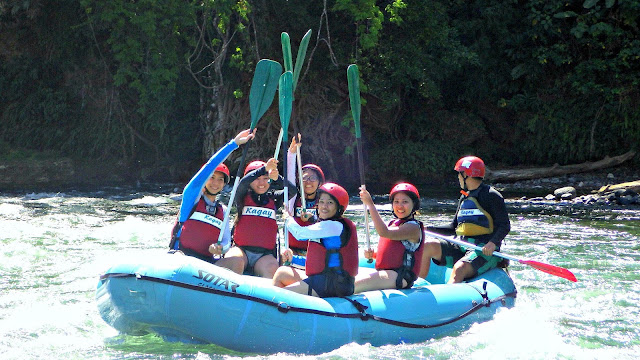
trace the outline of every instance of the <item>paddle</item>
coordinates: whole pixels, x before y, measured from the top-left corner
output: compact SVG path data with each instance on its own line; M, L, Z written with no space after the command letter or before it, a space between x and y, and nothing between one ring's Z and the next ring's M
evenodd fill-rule
M364 165L362 153L362 145L360 140L361 136L360 123L360 112L361 108L359 82L359 74L357 65L353 64L348 66L347 71L348 84L350 100L351 111L354 119L357 150L359 166L359 173L362 187L366 186L365 185ZM366 248L371 251L370 240L369 222L367 206L363 203L364 209L364 217L366 241ZM370 264L373 260L369 259Z
M293 75L291 71L286 71L280 76L279 83L279 112L283 137L282 145L283 149L282 148L283 154L286 150L285 147L288 141L288 128L292 109L293 93ZM283 161L283 166L284 178L285 182L284 189L284 205L288 204L288 186L287 165L287 161ZM285 224L284 229L284 248L288 249L289 246L288 241L288 232Z
M312 31L313 30L309 29L302 39L298 50L296 59L295 68L293 71L293 91L295 92L300 74L304 61L309 41Z
M278 136L278 140L276 145L274 153L273 158L277 160L278 158L282 142L283 136L283 129L281 128Z
M250 91L249 99L251 118L250 131L254 130L258 122L273 102L278 83L278 78L282 72L282 68L280 64L272 60L262 59L257 63ZM230 212L234 201L240 178L242 177L245 160L251 142L245 144L236 175L233 187L225 214L218 240L218 244L221 244L223 235L229 220Z
M537 261L518 258L517 257L494 251L493 255L527 265L544 272L569 280L573 282L577 282L575 275L567 269L553 265L544 263ZM461 246L479 251L481 251L483 247L457 239L445 236L424 230L424 234L448 241Z
M290 38L287 32L283 32L281 35L281 43L283 55L284 71L291 71L293 75L292 84L292 92L295 92L296 87L303 64L312 30L310 29L302 38L298 51L295 65L295 69L293 68L291 50ZM274 154L274 158L278 159L281 141L282 143L283 132L282 127L278 137L277 145Z

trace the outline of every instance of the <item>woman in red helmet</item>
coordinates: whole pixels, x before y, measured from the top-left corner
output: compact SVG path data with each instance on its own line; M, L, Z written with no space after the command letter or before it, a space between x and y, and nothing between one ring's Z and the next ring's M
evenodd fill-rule
M443 234L460 236L464 241L470 242L482 247L482 252L467 250L455 244L439 239L433 239L425 240L420 277L427 276L432 258L437 264L445 265L454 268L449 283L457 283L477 275L481 274L498 265L499 258L492 256L493 252L500 249L502 241L510 231L510 221L502 195L492 187L482 182L485 175L485 164L481 159L475 156L467 156L458 160L454 168L457 173L462 195L459 200L458 208L452 222L446 226L428 227L427 230Z
M291 217L287 218L286 225L298 240L308 240L308 246L305 271L284 265L278 269L273 278L273 285L280 287L284 287L295 292L320 297L336 297L352 295L354 291L354 279L358 272L358 246L357 231L354 224L348 219L342 216L348 204L349 196L345 189L335 183L325 183L318 190L318 223L305 227L301 226ZM292 252L289 248L283 252L283 258L290 261L292 257Z
M236 195L236 203L238 214L234 225L233 238L234 245L225 256L225 260L232 263L230 269L239 274L246 272L263 277L272 278L279 264L276 258L277 252L276 248L278 232L278 225L276 221L276 211L284 203L283 177L279 175L276 158L271 158L266 163L262 161L253 161L246 166L243 177L239 183ZM297 187L289 181L287 185L290 193L294 193Z
M415 214L420 207L420 198L418 190L414 185L407 183L399 183L392 188L389 196L395 218L387 224L383 221L375 206L370 194L364 187L361 188L360 197L369 210L376 230L379 236L378 249L376 260L376 271L359 274L355 282L355 293L383 289L406 289L411 287L416 279L421 267L423 248L422 244L423 232L423 224L414 218ZM366 258L373 259L373 250L367 249L364 254Z
M229 181L230 177L229 169L223 162L231 152L254 137L255 133L248 130L244 130L211 157L193 177L185 187L183 194L179 215L172 232L172 239L169 247L174 250L180 250L184 253L224 267L226 260L216 258L230 248L231 242L231 236L228 227L223 235L221 244L217 243L224 214L224 207L217 199L218 195Z
M299 225L304 226L310 225L318 221L317 206L318 195L317 192L320 186L325 183L325 178L323 170L317 165L313 164L307 164L302 167L302 187L299 192L304 198L304 206L301 198L297 195L291 197L289 202L288 211ZM300 138L300 134L298 134L297 139L294 137L289 148L287 159L288 171L288 179L296 179L295 172L297 168L296 163L296 153L301 145ZM302 241L297 239L289 231L289 246L295 255L305 255L307 250L307 241Z

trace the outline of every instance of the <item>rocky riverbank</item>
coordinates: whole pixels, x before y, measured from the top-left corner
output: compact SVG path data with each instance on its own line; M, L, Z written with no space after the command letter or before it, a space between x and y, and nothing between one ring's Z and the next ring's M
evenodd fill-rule
M629 207L640 208L640 196L637 189L614 189L607 191L597 192L604 186L640 180L640 171L632 166L620 166L594 172L565 175L555 177L499 183L488 182L501 191L507 201L516 204L532 204L544 206L564 205L594 207ZM64 191L70 189L94 189L107 186L133 186L140 187L140 180L130 174L128 176L122 175L123 164L104 164L84 163L63 158L60 159L0 161L0 191ZM429 207L429 198L450 197L451 188L458 185L452 180L450 184L443 184L442 189L431 188L431 196L425 188L425 196L422 204ZM379 195L379 201L384 202L388 197ZM177 184L174 192L181 190L182 184ZM432 205L443 205L439 200ZM157 181L163 181L158 177L152 177ZM358 202L357 195L353 200Z
M640 180L640 172L636 169L629 167L620 167L591 173L581 173L548 178L520 181L512 183L499 183L491 184L505 194L506 199L519 202L554 205L552 204L560 204L582 206L635 206L640 207L640 196L636 190L630 189L615 189L599 191L603 186L625 183Z

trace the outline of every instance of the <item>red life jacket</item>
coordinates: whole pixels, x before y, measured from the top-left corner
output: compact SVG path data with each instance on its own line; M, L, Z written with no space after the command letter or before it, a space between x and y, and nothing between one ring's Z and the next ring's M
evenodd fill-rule
M270 198L267 204L261 206L256 204L250 194L246 194L244 201L244 206L235 227L233 236L234 242L237 246L247 246L260 247L269 250L275 250L278 231L278 225L276 221L276 211L274 198Z
M211 257L212 255L209 251L209 245L217 242L219 237L221 224L224 217L224 211L222 206L217 202L214 216L208 214L206 208L206 203L204 199L200 198L196 205L194 210L189 218L183 223L179 239L181 246L192 250L206 257Z
M300 216L302 212L303 208L302 207L302 203L299 196L298 196L295 203L294 208L295 213L293 217L296 222L303 227L311 225L315 222L310 219L306 222L302 220ZM289 247L293 249L303 250L307 251L308 241L303 241L297 240L290 232L289 235ZM315 205L314 207L305 209L308 211L313 211L317 216L317 208Z
M409 267L414 274L419 274L421 263L422 255L424 248L422 238L416 250L412 251L406 248L403 241L389 239L381 236L378 243L378 249L375 266L377 270L394 270L399 269L405 266ZM420 226L421 232L424 230L421 222L414 219L394 219L387 225L400 226L409 221L417 221Z
M351 276L355 277L358 272L359 261L358 256L358 245L357 230L353 222L346 218L340 218L339 220L343 225L343 230L340 236L342 246L335 251L339 252L341 263L339 267ZM323 239L319 242L309 241L306 262L306 275L309 276L322 273L327 269L328 256L329 252L322 244Z

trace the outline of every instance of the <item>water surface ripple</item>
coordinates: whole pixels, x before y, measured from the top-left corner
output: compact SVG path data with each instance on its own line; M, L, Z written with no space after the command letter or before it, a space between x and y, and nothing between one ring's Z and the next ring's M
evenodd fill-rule
M0 243L4 246L0 261L0 359L157 359L308 358L291 354L264 356L236 353L216 346L169 343L153 335L138 337L121 335L104 323L98 314L94 298L98 275L125 253L147 256L164 251L179 205L166 194L120 189L90 193L51 193L12 195L0 195ZM570 269L580 279L576 284L520 264L512 264L510 271L519 292L515 308L500 311L492 321L475 325L467 331L417 344L403 344L378 347L350 344L327 354L313 357L320 359L483 359L494 358L517 359L636 359L640 349L640 214L639 210L587 209L509 201L508 206L511 213L512 231L503 248L505 253L549 263ZM453 214L454 201L427 198L420 217L427 225L447 222ZM362 206L349 207L348 216L362 226ZM389 208L383 204L380 208L387 219L390 215Z

